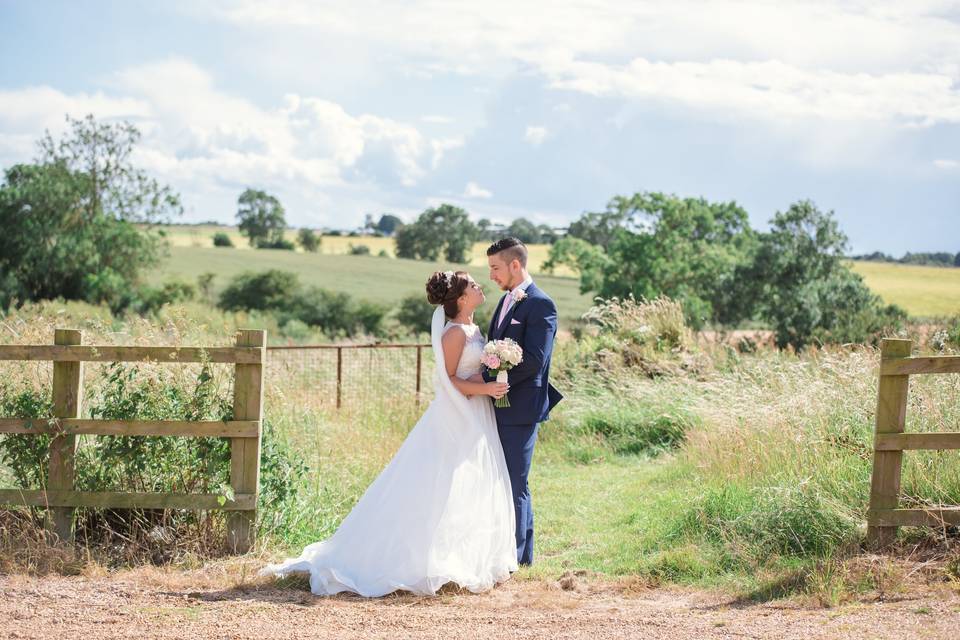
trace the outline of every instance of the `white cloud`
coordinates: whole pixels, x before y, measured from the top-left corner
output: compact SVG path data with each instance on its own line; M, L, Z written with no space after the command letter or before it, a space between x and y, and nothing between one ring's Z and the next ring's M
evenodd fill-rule
M454 118L448 116L438 115L426 115L419 118L423 122L434 124L450 124L454 122Z
M469 181L466 186L462 197L473 199L488 199L494 196L492 192L479 186L475 181Z
M944 170L955 170L960 169L960 161L951 159L937 159L932 162L936 168Z
M464 146L466 141L462 135L456 137L435 139L431 141L432 154L431 163L431 168L436 169L439 165L442 159L447 152Z
M296 0L279 0L269 3L245 0L198 9L240 25L279 29L304 29L384 48L431 69L465 65L488 75L502 75L518 65L544 73L555 87L598 95L657 100L701 108L701 113L721 118L745 116L785 122L811 117L850 121L861 117L915 126L960 121L960 22L950 17L958 12L957 3L946 0L837 0L768 2L763 0L733 0L705 3L695 0L621 2L617 0L555 0L523 3L501 0L470 4L429 1L385 5L374 0L361 0L347 4L322 4ZM372 10L380 19L368 20Z
M543 143L548 134L547 128L540 126L527 126L525 131L524 138L525 141L535 146L538 146Z
M706 63L682 62L653 62L640 58L620 67L586 62L559 63L550 72L555 87L580 91L594 95L612 95L655 99L680 103L707 112L745 114L761 119L792 120L810 117L840 120L883 120L923 126L944 122L960 122L960 90L949 75L930 73L899 73L880 75L838 73L831 71L808 71L776 61L746 63L730 60L716 60Z
M253 185L276 190L282 198L291 192L309 202L328 201L330 189L351 191L350 198L359 199L362 191L413 187L441 163L443 154L464 144L463 136L429 140L414 125L367 113L352 114L333 101L290 93L275 105L267 108L217 88L210 74L190 61L176 58L120 70L103 81L107 92L69 94L50 87L34 87L0 92L0 159L5 165L30 159L36 141L47 127L56 136L65 128L64 113L78 118L90 112L101 119L131 119L144 135L136 153L136 162L183 193L185 201L209 201L212 192L224 196ZM231 208L233 195L224 204Z
M151 107L145 100L129 97L111 97L101 92L68 94L47 86L34 86L16 90L0 91L0 161L3 165L30 160L35 154L37 141L47 129L56 137L67 128L65 115L70 114L77 119L88 113L94 113L104 120L118 119L141 120L151 115Z

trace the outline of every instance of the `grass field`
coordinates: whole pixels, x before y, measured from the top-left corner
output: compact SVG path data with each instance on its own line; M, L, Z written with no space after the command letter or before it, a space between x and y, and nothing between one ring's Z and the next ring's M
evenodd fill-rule
M422 291L421 284L432 270L452 268L447 264L348 256L351 245L367 245L374 257L382 250L393 256L394 242L391 238L324 236L319 254L277 251L252 250L234 226L186 226L178 225L165 228L172 248L172 260L153 276L156 282L171 275L192 282L200 272L211 271L219 275L216 285L223 286L230 277L244 270L279 268L297 271L303 281L330 289L355 293L360 297L390 301ZM868 286L887 302L900 305L913 317L945 316L960 313L960 269L867 262L850 262L852 269L863 276ZM560 268L553 277L539 275L537 279L557 302L564 318L573 320L589 307L591 296L579 294L578 284L569 270ZM486 282L486 242L474 245L469 268L482 282ZM550 250L547 245L531 245L529 267L537 275ZM213 249L211 237L216 232L228 233L233 240L237 250Z
M896 304L902 307L912 316L920 317L941 316L960 314L960 268L950 268L857 261L850 264L854 271L863 276L868 286L882 297L886 302Z
M355 297L391 304L411 294L424 295L425 282L433 271L463 267L444 263L361 256L318 254L271 250L244 251L218 248L172 246L170 258L161 268L150 275L155 285L172 278L194 283L199 273L210 272L218 274L213 284L215 293L226 285L232 277L242 272L281 269L296 273L304 284L315 285L331 290L346 292ZM561 324L573 321L589 308L592 297L579 293L579 281L573 278L537 275L535 280L556 302L561 314ZM488 278L486 264L468 268L485 289L488 299L486 305L495 305L499 292Z

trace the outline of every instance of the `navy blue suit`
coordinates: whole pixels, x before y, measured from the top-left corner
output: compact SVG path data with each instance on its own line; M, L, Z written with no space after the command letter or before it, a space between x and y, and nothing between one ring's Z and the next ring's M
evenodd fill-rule
M495 409L499 433L511 482L516 515L516 537L519 564L533 564L533 511L528 479L539 423L547 419L550 411L563 397L548 381L553 345L557 329L557 309L553 301L533 283L526 288L527 297L513 305L508 311L502 323L498 324L499 315L506 298L502 298L493 315L488 335L490 339L511 338L523 348L523 362L509 371L509 407ZM484 378L489 381L495 378L485 371Z

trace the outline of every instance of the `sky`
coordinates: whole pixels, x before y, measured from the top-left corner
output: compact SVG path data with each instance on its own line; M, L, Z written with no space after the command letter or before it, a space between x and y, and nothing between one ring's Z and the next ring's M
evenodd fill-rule
M506 223L518 216L561 227L588 211L601 211L612 196L652 190L741 204L757 228L795 201L806 198L835 213L855 252L960 251L960 2L912 1L737 2L533 1L310 2L301 0L55 2L39 0L0 0L0 168L36 158L36 142L45 131L62 135L66 116L132 121L144 133L135 162L182 194L185 222L235 220L237 197L247 186L266 190L281 199L291 226L349 228L362 224L365 214L394 213L407 220L444 201L464 207L472 216Z

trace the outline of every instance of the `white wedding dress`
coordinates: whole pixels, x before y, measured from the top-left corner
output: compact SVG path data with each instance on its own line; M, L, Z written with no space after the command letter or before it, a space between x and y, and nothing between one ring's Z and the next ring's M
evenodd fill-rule
M265 567L260 574L283 576L293 572L309 572L312 593L329 596L346 590L365 596L381 596L400 589L430 596L446 583L454 583L475 593L489 589L517 569L514 510L510 482L489 396L464 397L451 383L445 369L440 339L447 330L464 330L468 337L457 368L457 376L465 379L479 372L484 339L477 326L446 323L442 307L434 312L431 334L436 363L435 397L395 455L330 538L307 546L298 558Z

